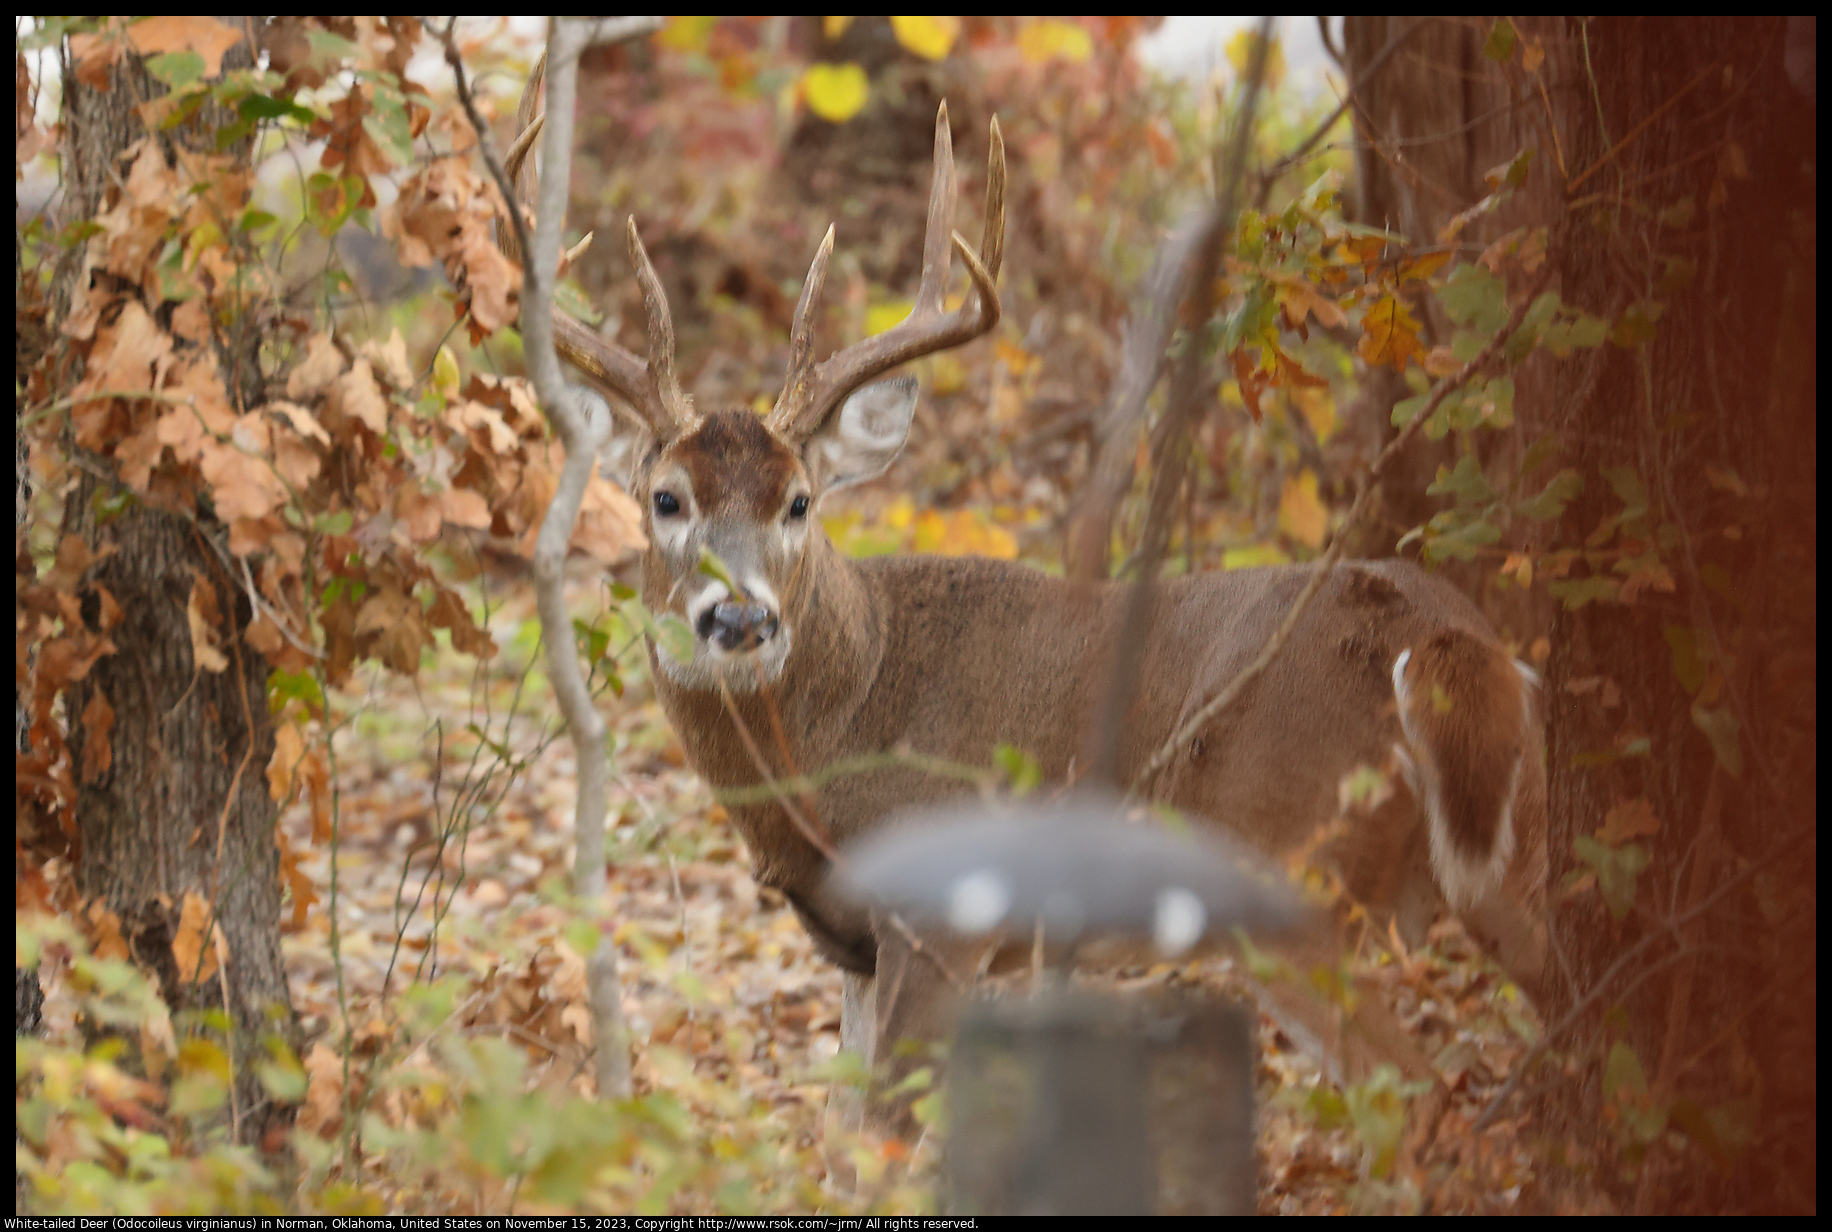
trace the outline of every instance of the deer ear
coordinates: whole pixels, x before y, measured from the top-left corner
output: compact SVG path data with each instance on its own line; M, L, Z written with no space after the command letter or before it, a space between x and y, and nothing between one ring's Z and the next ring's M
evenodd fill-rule
M615 414L607 400L595 390L577 385L570 387L577 407L586 420L588 438L596 442L600 475L617 483L627 492L631 491L637 464L653 445L654 437L647 427L630 416Z
M805 448L804 459L820 491L829 491L875 478L887 469L905 444L918 395L917 380L912 376L903 376L867 385L854 392L814 435Z

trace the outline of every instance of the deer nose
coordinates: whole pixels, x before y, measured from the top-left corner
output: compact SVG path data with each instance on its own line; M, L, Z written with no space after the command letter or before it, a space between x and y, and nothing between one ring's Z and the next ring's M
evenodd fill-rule
M774 636L779 626L778 617L760 604L728 600L716 604L702 613L698 620L696 631L701 639L714 642L728 652L755 650Z

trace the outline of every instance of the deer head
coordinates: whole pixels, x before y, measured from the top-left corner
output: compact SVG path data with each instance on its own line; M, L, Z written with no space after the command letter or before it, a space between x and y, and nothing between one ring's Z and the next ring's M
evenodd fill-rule
M813 362L815 321L836 233L830 225L813 261L793 316L786 381L767 418L740 407L701 414L682 390L676 373L673 329L668 302L631 217L626 240L648 317L649 355L645 361L555 310L556 347L624 418L606 455L643 512L650 546L644 561L644 592L652 606L684 616L695 634L693 657L684 663L657 646L657 662L674 683L689 687L749 689L779 676L794 643L796 622L815 564L833 550L814 515L828 493L881 475L904 445L917 398L917 381L908 375L870 384L873 378L907 361L966 343L990 331L1001 317L995 282L1001 265L1004 234L1005 161L999 126L992 120L983 239L979 254L950 226L957 190L946 102L938 109L921 281L910 316L896 327ZM524 199L532 176L525 162L542 122L533 112L544 69L538 63L521 100L520 132L507 161ZM972 283L972 293L953 311L943 311L953 252L959 252ZM702 570L708 552L723 568ZM504 249L515 257L513 238L504 238Z

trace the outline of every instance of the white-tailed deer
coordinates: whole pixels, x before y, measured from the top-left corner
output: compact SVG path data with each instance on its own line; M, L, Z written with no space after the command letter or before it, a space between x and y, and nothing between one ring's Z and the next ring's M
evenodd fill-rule
M828 891L829 856L905 807L968 789L889 751L984 767L1000 743L1027 750L1049 780L1067 781L1085 764L1089 721L1104 699L1129 592L1117 584L1074 584L1004 560L906 555L851 560L831 544L815 514L829 493L882 474L903 446L919 391L911 376L867 383L898 364L981 337L998 323L1005 170L999 127L992 125L983 241L977 253L950 225L957 195L946 104L939 112L921 281L910 316L897 327L813 362L815 321L834 234L830 228L815 257L794 316L786 382L771 414L694 408L675 376L670 310L632 222L627 240L650 320L647 362L566 319L556 322L562 353L627 416L625 483L646 514L641 597L653 611L683 616L696 638L686 659L650 644L655 688L694 768L716 789L746 789L806 774L820 783L788 807L767 797L729 807L752 856L754 878L787 896L821 953L848 972L848 1014L872 996L870 1024L846 1023L849 1039L935 1036L948 990L930 962L917 960L903 932ZM1215 821L1270 855L1295 851L1338 812L1338 785L1359 766L1383 764L1400 749L1413 787L1391 808L1331 841L1330 857L1353 893L1416 930L1447 899L1530 989L1540 960L1533 924L1543 866L1543 766L1527 683L1473 603L1407 561L1343 563L1322 587L1271 668L1188 743L1154 788L1160 799ZM1116 766L1125 784L1179 726L1254 658L1311 574L1306 566L1201 573L1159 583ZM963 303L944 312L951 251L959 253L972 283ZM525 97L516 165L529 147L538 76ZM706 550L722 560L729 583L700 569Z

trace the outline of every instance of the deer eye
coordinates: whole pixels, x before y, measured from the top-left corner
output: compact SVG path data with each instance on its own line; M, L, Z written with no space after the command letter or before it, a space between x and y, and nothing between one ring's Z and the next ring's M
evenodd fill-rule
M790 518L794 520L800 520L806 517L809 507L809 497L804 494L795 497L791 503L789 511Z
M656 513L662 516L670 517L678 515L681 511L681 506L679 500L673 493L666 491L658 491L653 494L653 503Z

